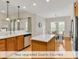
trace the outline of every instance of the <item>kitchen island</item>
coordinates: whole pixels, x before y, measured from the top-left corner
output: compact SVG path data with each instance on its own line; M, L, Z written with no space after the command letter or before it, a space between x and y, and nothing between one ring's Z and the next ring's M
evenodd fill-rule
M24 47L25 49L24 45L24 41L25 37L24 39L25 35L26 37L30 36L29 39L30 41L31 33L21 30L19 31L11 32L10 34L10 31L4 32L0 32L0 51L18 51L23 49Z
M53 34L42 34L44 35L39 35L31 38L32 50L33 51L55 51L55 35Z

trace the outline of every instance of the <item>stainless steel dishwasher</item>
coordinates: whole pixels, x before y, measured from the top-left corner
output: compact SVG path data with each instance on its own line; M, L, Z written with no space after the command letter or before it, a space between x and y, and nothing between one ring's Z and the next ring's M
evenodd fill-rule
M26 47L30 46L31 42L30 38L31 36L31 34L26 34L28 35L24 35L24 47Z

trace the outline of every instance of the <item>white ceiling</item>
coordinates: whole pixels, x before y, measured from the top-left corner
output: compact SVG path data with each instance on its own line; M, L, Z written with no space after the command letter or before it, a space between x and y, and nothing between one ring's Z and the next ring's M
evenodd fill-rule
M23 10L26 11L39 15L46 18L48 17L59 16L71 16L73 11L72 4L73 0L49 0L51 1L47 3L46 0L9 0L10 2L10 13L18 12L17 11L17 6L20 5L21 7L22 12ZM0 11L4 10L6 13L6 0L0 0ZM33 6L33 2L34 3L38 4L35 6ZM23 9L23 7L24 6L27 8Z

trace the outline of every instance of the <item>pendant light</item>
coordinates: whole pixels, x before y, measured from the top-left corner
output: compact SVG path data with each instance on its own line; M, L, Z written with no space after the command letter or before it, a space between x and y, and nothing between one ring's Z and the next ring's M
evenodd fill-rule
M17 23L18 21L17 26L17 30L20 30L20 19L21 21L20 16L20 11L19 13L20 6L16 6L18 7L18 14Z
M20 15L19 10L20 6L18 6L18 15L17 22L20 22Z
M9 3L11 2L7 1L6 0L7 6L7 16L6 20L9 21L10 20L9 15Z

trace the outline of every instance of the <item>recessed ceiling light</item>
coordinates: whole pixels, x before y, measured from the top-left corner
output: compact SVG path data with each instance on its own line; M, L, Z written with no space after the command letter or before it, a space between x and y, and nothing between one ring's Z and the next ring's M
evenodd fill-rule
M36 6L36 3L33 3L33 6Z
M50 0L46 0L46 2L50 2Z
M27 8L25 7L24 5L23 9Z

